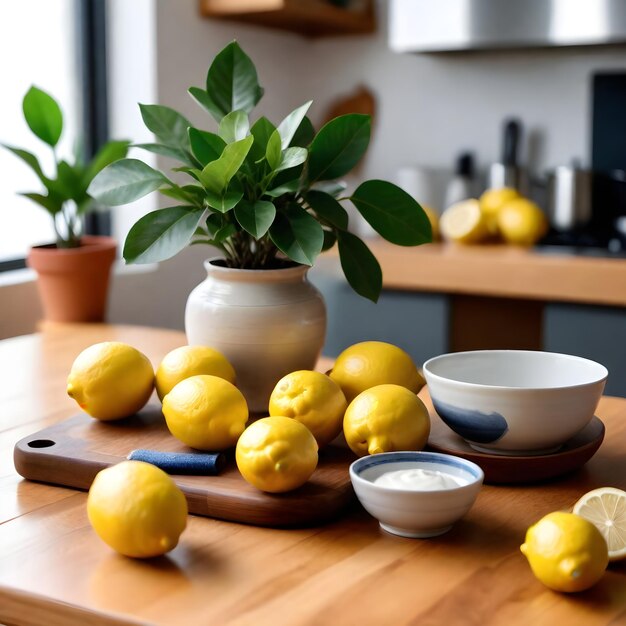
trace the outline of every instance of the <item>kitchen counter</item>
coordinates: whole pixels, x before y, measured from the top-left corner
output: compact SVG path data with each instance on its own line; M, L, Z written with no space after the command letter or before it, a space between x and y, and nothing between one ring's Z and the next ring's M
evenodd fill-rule
M375 520L357 506L337 521L321 527L287 530L261 528L192 516L177 548L165 557L143 561L118 556L99 540L87 522L85 492L24 481L14 471L11 453L16 440L76 413L74 404L65 394L65 377L78 351L97 341L114 340L132 343L156 364L167 351L186 342L183 333L136 327L92 325L51 325L39 334L0 341L0 362L4 363L0 407L0 623L29 625L172 624L308 625L327 624L411 624L550 625L558 623L594 626L623 623L626 618L626 565L613 563L596 588L573 596L552 592L536 581L519 549L527 527L549 511L569 509L582 493L604 484L626 489L626 400L604 397L596 412L606 424L606 438L599 451L583 470L560 480L538 486L484 487L470 513L446 535L428 540L411 540L382 533Z

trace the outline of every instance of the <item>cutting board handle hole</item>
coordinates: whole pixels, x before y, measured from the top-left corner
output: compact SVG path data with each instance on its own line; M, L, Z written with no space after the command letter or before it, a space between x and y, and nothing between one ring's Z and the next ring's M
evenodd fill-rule
M32 448L46 448L55 445L55 442L51 440L47 439L35 439L37 440L30 441L27 445Z

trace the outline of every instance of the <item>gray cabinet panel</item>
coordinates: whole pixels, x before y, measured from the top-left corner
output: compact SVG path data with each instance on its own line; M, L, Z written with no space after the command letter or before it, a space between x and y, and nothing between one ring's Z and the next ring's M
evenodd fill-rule
M544 344L546 350L572 354L592 359L605 365L610 372L605 390L606 395L626 396L626 310L617 308L556 304L546 305L544 324Z

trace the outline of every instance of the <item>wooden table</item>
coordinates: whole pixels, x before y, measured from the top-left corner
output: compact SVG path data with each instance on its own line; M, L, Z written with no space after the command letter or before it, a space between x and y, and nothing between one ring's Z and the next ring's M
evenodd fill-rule
M156 363L168 350L185 342L182 333L141 328L102 326L49 327L41 334L0 341L0 407L0 623L35 624L47 626L132 623L183 624L325 625L414 624L424 625L565 624L592 626L626 624L626 564L613 564L595 589L573 596L551 592L535 580L518 548L529 525L550 511L569 508L583 492L603 484L626 488L626 399L602 398L598 413L608 427L605 442L585 469L568 478L538 487L484 487L470 513L448 534L430 540L411 540L384 534L373 519L358 508L337 522L318 528L290 530L259 528L192 516L178 547L167 557L149 561L135 561L114 554L90 529L85 510L86 495L77 491L23 481L13 470L12 447L18 439L76 412L64 389L64 380L74 357L83 348L98 341L115 339L134 344Z
M562 302L619 307L626 307L626 258L577 256L566 251L547 254L535 248L528 249L501 244L483 245L457 245L437 243L414 247L395 246L381 239L373 239L366 241L383 268L384 289L448 294L450 299L450 320L449 343L450 351L481 349L543 349L543 313L546 302ZM332 258L338 256L335 248L325 254Z

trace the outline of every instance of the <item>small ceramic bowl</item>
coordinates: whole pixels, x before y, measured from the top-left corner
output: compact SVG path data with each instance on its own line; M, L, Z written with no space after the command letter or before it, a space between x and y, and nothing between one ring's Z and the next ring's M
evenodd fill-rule
M430 359L424 364L423 369L435 410L444 422L478 451L511 455L546 454L555 452L563 444L586 426L592 418L603 391L608 373L605 367L591 360L569 355L536 351L500 350L487 350L447 354Z
M382 529L393 534L411 538L424 538L438 536L448 531L454 523L469 511L479 492L484 476L479 466L469 461L454 456L437 453L408 451L383 453L362 457L350 465L350 477L357 497L365 509L378 520ZM408 469L423 469L437 471L456 477L463 484L450 489L424 490L390 487L373 483L377 478L387 472Z

